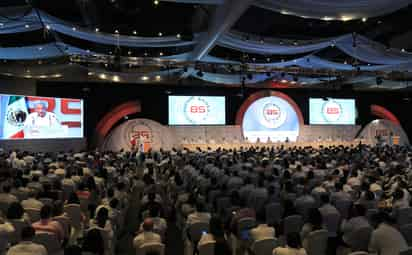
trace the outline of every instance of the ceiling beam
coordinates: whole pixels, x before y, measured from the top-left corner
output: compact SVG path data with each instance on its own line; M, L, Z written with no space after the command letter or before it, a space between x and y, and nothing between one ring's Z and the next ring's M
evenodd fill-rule
M98 22L97 15L97 10L94 1L76 0L77 4L79 7L81 12L82 18L86 26L90 28L93 28L97 27Z
M199 38L199 42L195 48L192 54L191 59L193 61L198 61L208 54L213 47L220 36L225 32L229 30L254 1L255 0L226 0L223 4L218 6L215 11L211 21L210 20L208 31L203 35Z

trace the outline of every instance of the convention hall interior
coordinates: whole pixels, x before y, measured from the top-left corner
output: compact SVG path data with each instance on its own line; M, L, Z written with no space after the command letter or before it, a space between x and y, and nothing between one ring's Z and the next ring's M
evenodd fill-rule
M412 134L412 0L0 0L0 255L412 255L412 149L409 138Z

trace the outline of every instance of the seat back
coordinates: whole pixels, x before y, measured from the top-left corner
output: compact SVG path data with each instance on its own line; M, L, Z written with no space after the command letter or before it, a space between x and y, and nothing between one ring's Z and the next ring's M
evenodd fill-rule
M398 226L401 226L412 223L412 208L399 208L401 209L397 209L397 222Z
M231 199L228 197L221 197L216 200L216 204L217 208L216 209L217 213L221 215L224 214L226 208L232 207L231 206Z
M69 204L64 206L64 211L70 219L70 222L73 227L80 230L81 226L82 219L80 205L76 204Z
M405 250L400 252L400 255L412 255L412 247L407 247L409 248Z
M370 227L363 227L354 232L352 236L349 237L349 241L348 245L355 251L366 251L368 250L368 246L371 236L373 229Z
M10 220L11 224L14 226L15 230L13 234L10 239L10 242L14 244L20 242L21 238L21 232L24 227L26 227L31 226L25 221L15 219L11 219L13 220Z
M213 241L200 245L198 248L199 252L199 255L214 255L215 242Z
M336 213L329 213L325 215L323 215L323 221L327 228L330 237L334 237L336 236L340 226L340 223L341 219L340 214Z
M36 234L33 240L34 243L40 244L44 246L47 250L48 254L53 254L59 252L61 249L61 247L56 235L50 233L44 232L36 232Z
M295 232L299 233L303 224L303 219L301 215L292 215L285 218L283 223L284 229L284 234L286 235L290 233Z
M279 223L281 220L281 219L283 212L282 207L280 203L270 203L272 204L268 204L265 209L266 211L266 222L269 224Z
M10 204L6 202L0 202L0 211L4 216L7 215L8 207L9 209Z
M348 218L349 211L352 205L352 201L348 200L337 200L335 204L336 209L337 209L342 217L343 218Z
M328 231L324 230L317 230L310 233L309 234L307 238L307 241L305 241L305 248L306 250L308 255L326 255L327 249L328 235Z
M202 236L203 232L208 232L209 230L209 223L207 222L197 222L195 223L190 225L188 229L191 241L196 244L198 243Z
M31 221L31 222L35 222L40 220L40 210L38 209L32 208L28 208L26 209L25 210L25 211L28 215Z
M405 224L407 225L400 226L400 231L404 237L407 242L409 246L412 246L412 224Z
M162 243L146 243L148 244L144 244L139 248L137 248L136 254L141 255L145 255L150 252L155 252L160 255L164 255L164 251L165 247Z
M268 239L258 240L253 243L251 248L253 252L253 254L266 255L271 255L273 251L278 245L278 243L276 239L274 238L270 238Z
M39 201L43 203L45 205L53 206L53 199L47 198L39 198Z
M237 236L240 237L242 236L242 232L246 230L249 230L255 227L256 225L256 219L247 217L248 218L243 218L238 221L237 228L238 231Z

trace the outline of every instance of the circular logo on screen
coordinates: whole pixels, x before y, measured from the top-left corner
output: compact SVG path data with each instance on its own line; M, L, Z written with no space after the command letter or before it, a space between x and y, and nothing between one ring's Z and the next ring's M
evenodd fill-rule
M277 105L273 103L267 103L263 108L263 122L262 124L268 128L277 128L281 126L286 120L286 112L281 110L281 108Z
M197 124L201 123L207 119L209 115L210 111L208 102L200 97L191 97L185 102L184 107L184 111L185 117L187 121L193 124Z
M27 113L24 111L20 109L11 109L7 111L6 116L7 122L11 125L19 127L22 127L27 117Z
M340 118L342 114L342 108L340 104L335 101L331 100L324 103L322 109L322 115L324 119L328 122L334 122L340 119Z

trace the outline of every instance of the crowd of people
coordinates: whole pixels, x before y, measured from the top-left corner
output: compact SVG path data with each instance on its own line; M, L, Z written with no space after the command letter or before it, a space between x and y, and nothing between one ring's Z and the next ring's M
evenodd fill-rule
M118 254L118 240L129 233L130 214L127 213L131 207L138 208L137 221L132 240L133 254L163 255L170 244L170 240L183 242L186 254L213 254L217 255L253 253L257 254L292 255L342 254L358 251L368 251L383 255L396 255L409 249L412 239L412 212L409 189L412 178L412 148L396 146L384 146L374 147L360 144L352 147L336 146L315 148L309 147L303 148L261 147L233 150L220 149L191 151L187 149L151 151L144 153L91 151L76 153L34 153L18 151L0 151L0 253L9 255L54 254L88 254L105 255ZM181 235L169 237L169 228L176 228Z

